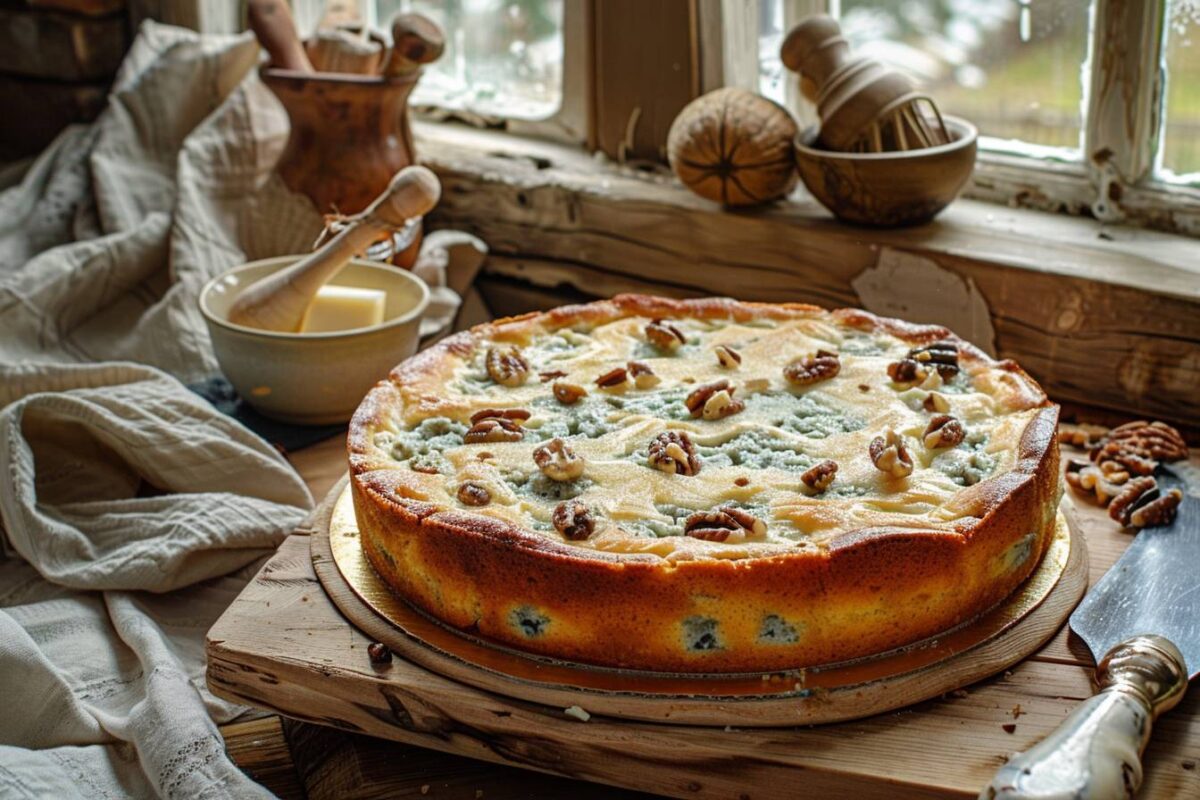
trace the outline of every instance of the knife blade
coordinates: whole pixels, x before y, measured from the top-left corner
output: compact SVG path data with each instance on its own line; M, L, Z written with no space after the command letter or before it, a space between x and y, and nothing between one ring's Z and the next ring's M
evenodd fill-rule
M1200 499L1189 495L1183 481L1171 470L1161 467L1154 473L1162 492L1178 487L1185 496L1171 525L1142 529L1121 557L1096 584L1070 617L1070 627L1083 639L1098 662L1096 678L1100 691L1073 710L1054 732L1028 750L1011 757L980 795L981 800L1043 800L1075 798L1082 800L1116 800L1133 796L1142 782L1141 754L1148 742L1154 718L1177 705L1187 688L1188 680L1200 671Z
M1138 634L1157 634L1170 640L1183 654L1189 678L1200 674L1200 502L1187 496L1187 486L1172 470L1160 466L1155 475L1162 492L1178 487L1185 495L1172 525L1144 529L1138 533L1125 552L1088 593L1070 617L1069 625L1087 644L1097 662L1119 642Z

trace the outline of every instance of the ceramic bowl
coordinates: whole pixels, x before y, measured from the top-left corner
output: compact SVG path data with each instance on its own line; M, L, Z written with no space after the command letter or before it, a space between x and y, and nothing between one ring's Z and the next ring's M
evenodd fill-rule
M248 285L297 261L301 256L287 256L251 262L233 269L206 283L198 300L222 371L243 399L263 415L282 421L301 424L329 424L347 422L368 390L397 364L417 351L420 321L428 305L430 293L424 281L397 267L361 260L351 260L332 282L338 285L385 290L387 297L384 322L376 326L328 333L294 333L267 331L234 324L226 319L231 302Z
M916 150L879 153L846 153L819 149L815 146L818 130L812 127L798 137L795 148L796 161L801 178L808 189L827 209L844 222L881 227L912 225L928 222L958 195L974 169L978 131L971 123L955 117L943 116L951 140L948 144Z

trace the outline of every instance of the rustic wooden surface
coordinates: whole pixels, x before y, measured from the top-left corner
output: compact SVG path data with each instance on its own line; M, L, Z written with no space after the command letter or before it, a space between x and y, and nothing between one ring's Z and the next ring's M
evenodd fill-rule
M63 128L72 123L90 122L97 117L105 105L109 88L107 82L93 83L65 83L0 74L0 107L5 110L0 122L0 160L11 160L40 153Z
M126 0L24 0L23 5L32 9L52 10L61 11L95 17L108 15L126 9Z
M233 761L255 780L278 796L284 798L305 797L303 785L296 770L291 749L284 737L283 720L276 715L263 718L229 724L222 727L221 731L225 739L227 752Z
M695 34L696 14L695 3L675 0L605 0L594 3L593 42L595 64L593 74L594 109L592 114L596 148L623 163L630 160L663 160L668 129L679 111L699 93L699 56Z
M118 10L105 16L95 16L47 10L15 7L0 7L0 71L11 74L62 81L97 81L109 78L115 73L130 42L127 17Z
M614 169L570 148L544 143L502 143L484 133L416 126L421 157L443 180L443 200L427 220L432 227L453 227L482 236L491 250L487 270L553 290L566 286L593 297L621 291L650 291L676 296L719 294L753 300L806 301L831 307L862 305L853 282L888 259L914 256L932 263L933 271L979 294L1000 355L1014 358L1059 399L1102 405L1128 413L1186 422L1200 418L1200 265L1195 258L1196 241L1160 233L1105 227L1101 223L964 200L953 202L932 224L906 229L871 231L838 224L812 199L797 192L788 201L759 211L730 213L688 192L672 180ZM931 290L901 315L921 321L949 321L961 316L962 304Z
M611 722L598 718L582 724L553 709L527 704L514 714L490 696L432 675L423 680L421 693L374 697L356 707L353 732L316 729L303 723L285 723L286 740L309 798L399 796L490 797L632 796L578 784L557 783L500 764L545 769L584 780L616 780L637 773L639 785L674 796L763 797L782 788L794 789L800 779L810 796L904 797L972 797L1009 753L1028 747L1052 729L1079 700L1091 694L1091 659L1085 647L1063 628L1036 655L1003 674L917 706L859 721L815 728L771 730L680 729L645 723ZM367 640L334 611L316 580L305 535L290 537L265 571L238 601L238 613L251 613L279 632L286 651L277 663L232 668L217 662L215 673L247 702L272 691L270 681L294 682L311 688L295 697L291 716L310 721L328 721L344 702L332 677L352 674L369 681L374 673L365 656ZM1200 794L1200 692L1195 691L1158 723L1147 756L1147 778L1142 798L1173 798ZM1097 509L1084 506L1093 583L1122 552L1129 539ZM344 443L336 438L292 456L316 494L329 489L342 474ZM609 761L626 765L620 770L596 769L580 756L600 740L608 742ZM255 748L231 747L238 761L256 775ZM416 749L412 742L434 749L468 752L492 765ZM371 741L360 733L403 739L404 743ZM275 771L273 790L285 797L305 796L284 791ZM303 748L296 730L314 738ZM460 706L465 693L476 704ZM278 738L265 749L278 753Z
M486 762L283 718L282 724L283 735L301 771L309 800L355 800L371 798L422 797L457 800L484 798L488 800L511 800L535 798L585 800L631 800L652 796Z

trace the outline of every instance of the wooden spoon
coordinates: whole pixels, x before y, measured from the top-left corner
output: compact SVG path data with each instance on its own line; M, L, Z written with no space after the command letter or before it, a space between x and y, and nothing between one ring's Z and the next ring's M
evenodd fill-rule
M268 330L295 332L299 330L305 311L320 288L333 277L348 261L384 235L404 226L411 219L422 216L434 207L440 197L440 185L435 175L424 166L408 166L396 174L385 191L362 212L348 220L348 225L325 245L293 265L254 282L235 299L228 313L228 320L234 324Z

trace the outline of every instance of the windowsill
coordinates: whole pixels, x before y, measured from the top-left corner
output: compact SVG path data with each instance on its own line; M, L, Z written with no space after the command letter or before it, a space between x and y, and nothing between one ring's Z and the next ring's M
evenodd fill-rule
M487 271L543 287L566 286L595 297L621 291L648 291L675 295L722 294L748 299L806 301L828 306L861 305L923 321L940 321L1001 354L1017 359L1059 397L1185 421L1200 417L1200 244L1193 238L966 199L956 201L932 223L914 228L879 230L840 225L801 188L785 201L754 211L725 211L682 188L669 174L646 174L601 161L571 147L454 125L416 123L419 156L444 180L443 198L430 223L478 233L492 248ZM897 284L896 299L880 296L880 280ZM878 272L873 294L862 280L871 269ZM912 291L911 280L929 280L930 292Z

